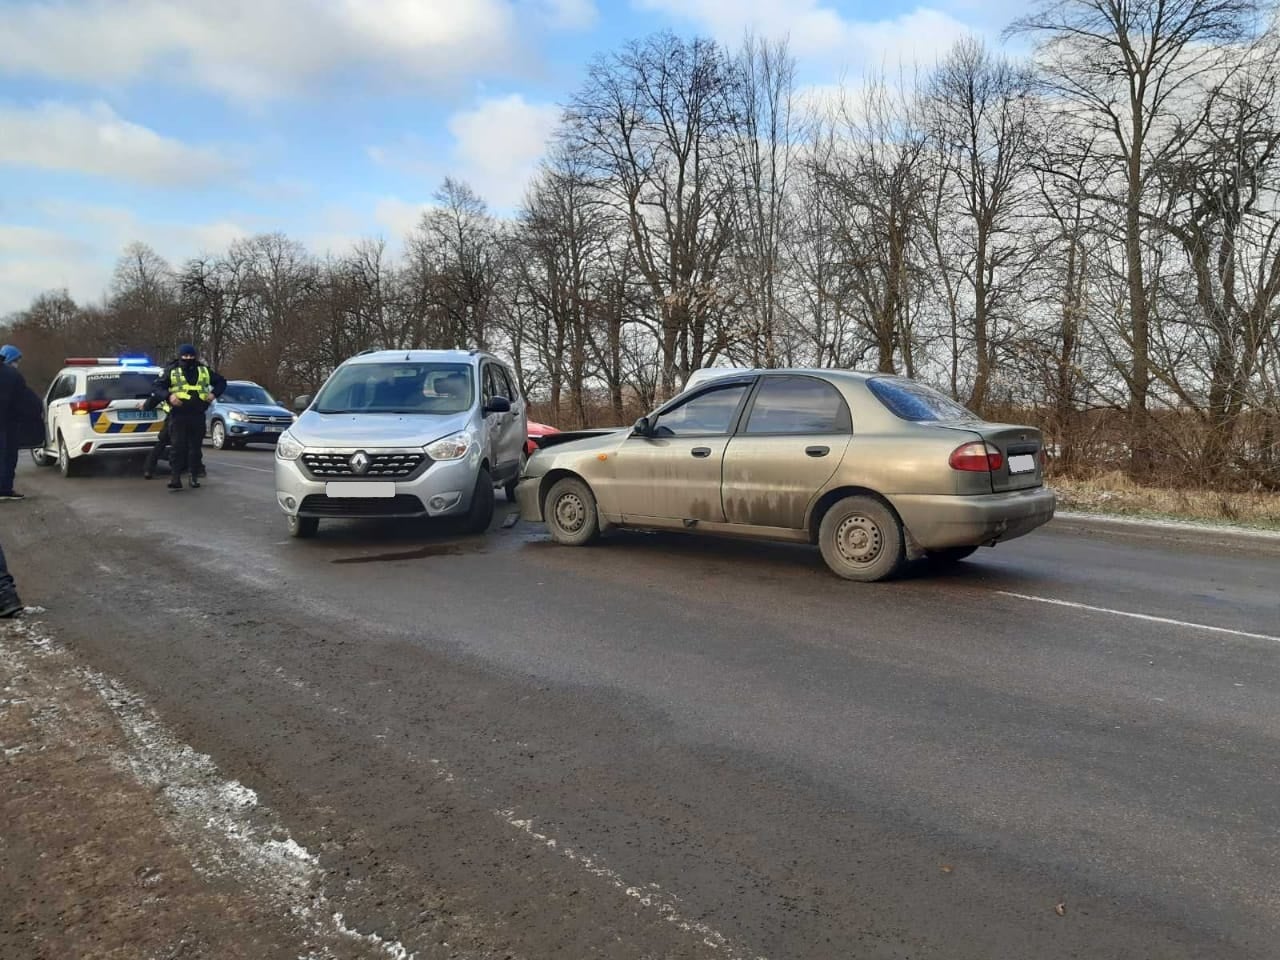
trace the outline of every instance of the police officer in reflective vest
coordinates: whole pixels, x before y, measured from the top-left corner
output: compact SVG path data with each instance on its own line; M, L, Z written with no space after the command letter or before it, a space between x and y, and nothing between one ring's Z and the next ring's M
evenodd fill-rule
M194 345L184 344L180 347L178 361L169 365L155 384L157 392L166 393L170 409L166 421L169 433L171 478L168 487L172 490L182 490L182 473L190 472L192 489L199 487L199 476L202 466L202 444L205 428L205 412L214 399L226 389L226 379L199 360Z

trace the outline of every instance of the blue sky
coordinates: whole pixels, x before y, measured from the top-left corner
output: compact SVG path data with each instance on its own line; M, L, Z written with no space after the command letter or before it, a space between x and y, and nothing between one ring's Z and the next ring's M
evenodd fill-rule
M79 301L101 298L123 245L139 239L173 260L223 248L237 236L281 229L319 253L340 252L361 236L383 236L397 248L446 174L468 181L500 214L516 207L564 101L578 88L591 57L659 29L710 36L736 46L746 30L790 38L802 86L827 89L882 63L932 63L962 34L973 31L998 44L999 30L1021 10L1015 0L943 0L922 4L852 0L0 0L0 317L24 306L40 290L66 286Z

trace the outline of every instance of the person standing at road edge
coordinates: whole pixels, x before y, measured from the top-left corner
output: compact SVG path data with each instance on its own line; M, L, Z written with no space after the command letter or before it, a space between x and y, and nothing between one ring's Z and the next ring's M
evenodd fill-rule
M2 544L0 544L0 618L10 618L21 612L24 607L17 593L13 578L8 570Z
M202 445L205 428L205 413L212 401L225 392L226 379L199 360L193 344L183 344L179 349L178 361L169 365L155 384L156 391L166 391L170 410L167 420L169 430L171 478L167 488L171 490L182 490L182 472L190 472L190 487L198 489L202 458Z
M20 501L25 498L14 490L14 484L19 449L42 446L44 440L44 424L41 401L28 387L17 366L23 354L14 345L6 344L0 348L0 501Z

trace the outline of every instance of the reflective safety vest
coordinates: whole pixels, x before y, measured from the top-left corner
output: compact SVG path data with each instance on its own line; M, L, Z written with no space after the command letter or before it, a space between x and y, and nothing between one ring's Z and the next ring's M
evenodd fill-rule
M199 400L209 403L213 398L210 373L207 366L199 364L197 379L194 384L187 381L180 365L175 365L170 372L170 393L178 395L184 400Z
M167 416L170 412L171 408L168 401L164 400L157 404L156 409Z

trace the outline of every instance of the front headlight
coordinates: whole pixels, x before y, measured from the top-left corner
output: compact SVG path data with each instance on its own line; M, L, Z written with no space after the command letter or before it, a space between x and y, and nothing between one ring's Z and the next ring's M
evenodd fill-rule
M305 449L304 445L287 431L278 438L275 450L275 454L277 458L288 461L293 461L298 459Z
M237 422L244 422L248 421L248 416L240 411L230 411L227 415L228 419Z
M440 439L426 446L424 450L433 461L449 461L461 459L466 455L472 444L473 436L470 430L456 433Z

